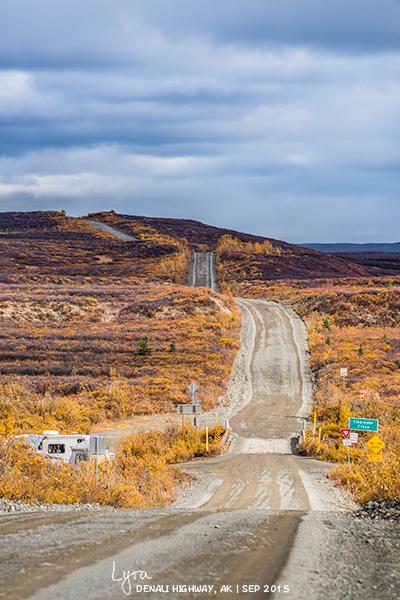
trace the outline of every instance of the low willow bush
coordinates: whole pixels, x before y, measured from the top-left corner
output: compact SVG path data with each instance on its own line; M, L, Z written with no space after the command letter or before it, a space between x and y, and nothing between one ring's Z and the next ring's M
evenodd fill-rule
M170 427L161 432L157 431L133 434L122 438L114 460L101 462L99 469L99 482L95 477L95 468L93 463L82 463L77 467L62 463L55 463L40 456L31 447L11 436L2 436L0 443L0 497L31 503L97 503L122 508L149 508L167 506L176 498L177 490L190 481L190 477L172 464L186 461L193 457L206 455L205 430L197 430L188 425L182 434L178 428ZM208 455L214 455L223 451L222 439L224 430L221 426L210 430L209 447Z

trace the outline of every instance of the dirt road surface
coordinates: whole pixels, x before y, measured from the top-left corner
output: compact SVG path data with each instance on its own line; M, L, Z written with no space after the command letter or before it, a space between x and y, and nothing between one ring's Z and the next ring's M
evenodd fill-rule
M398 525L359 519L354 515L350 501L331 485L326 475L332 466L293 454L293 441L310 406L311 390L307 364L306 337L303 323L292 311L275 303L258 300L238 300L243 316L242 349L236 361L230 384L231 404L226 408L233 430L233 442L229 454L209 460L197 460L183 466L197 477L197 482L169 509L153 511L125 511L103 510L87 513L0 516L0 571L0 598L46 600L149 598L289 598L295 600L336 600L341 597L371 600L398 598L400 546Z
M112 227L100 221L89 219L85 219L85 222L91 225L96 228L113 235L117 238L124 241L138 241L138 238L130 234L128 234Z
M215 252L193 252L189 274L189 285L192 287L207 287L216 290L218 289L215 262Z

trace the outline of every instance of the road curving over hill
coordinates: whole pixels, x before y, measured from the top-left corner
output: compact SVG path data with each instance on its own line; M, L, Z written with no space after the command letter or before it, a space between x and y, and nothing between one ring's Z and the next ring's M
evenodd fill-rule
M288 598L292 600L335 600L339 597L392 600L397 597L398 559L395 532L389 525L356 520L350 511L351 505L326 479L330 466L295 454L293 441L302 426L302 419L308 413L312 396L307 363L307 348L304 324L293 311L276 303L259 300L239 299L238 304L243 313L242 344L230 381L231 404L225 410L233 428L233 442L229 454L208 460L201 459L182 465L185 470L196 476L197 482L170 509L146 511L99 511L73 514L67 519L47 514L43 519L0 517L0 534L3 527L5 535L0 542L0 598L46 600L84 598L88 600L119 599L126 597L159 599L248 598ZM121 574L128 571L144 570L152 579L132 582L131 594L122 591ZM160 590L141 594L134 588L138 584L161 586ZM270 593L273 584L281 585L280 592ZM231 592L221 592L222 585L231 586ZM190 588L178 586L199 586L200 592Z

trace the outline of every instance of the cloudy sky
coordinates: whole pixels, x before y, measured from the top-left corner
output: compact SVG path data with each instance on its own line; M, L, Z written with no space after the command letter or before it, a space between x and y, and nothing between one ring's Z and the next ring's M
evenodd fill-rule
M66 209L72 215L108 208L127 213L189 218L293 241L400 241L400 1L394 0L0 0L0 210Z

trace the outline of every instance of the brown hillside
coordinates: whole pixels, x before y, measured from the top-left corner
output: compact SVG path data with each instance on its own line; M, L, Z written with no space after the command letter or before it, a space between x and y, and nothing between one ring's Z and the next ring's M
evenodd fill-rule
M211 226L194 220L159 218L123 215L112 212L102 212L89 215L90 217L135 235L140 239L151 240L153 236L164 236L186 242L195 250L216 250L218 254L219 276L221 281L230 283L247 279L269 280L290 278L295 279L307 278L368 276L382 272L378 268L357 264L352 260L298 246L281 241ZM263 245L266 241L270 244L270 253L257 249L257 244ZM227 237L239 241L237 245L222 243Z
M374 268L378 270L383 274L384 272L388 275L396 275L400 273L400 253L378 252L360 252L358 253L341 253L337 256L346 260L349 260L369 269Z
M117 214L113 212L94 213L90 217L137 236L138 241L128 242L120 240L89 225L82 219L69 217L60 212L12 212L0 214L0 281L7 283L33 282L38 281L76 283L127 282L131 283L167 281L186 284L191 250L216 250L219 281L223 289L229 286L233 288L244 281L267 281L285 279L307 279L357 277L400 273L399 261L367 261L363 265L358 257L348 257L323 253L284 242L211 226L192 220L142 217Z
M174 240L159 236L152 239L135 242L122 241L89 225L83 221L55 211L39 212L14 212L0 213L0 283L24 283L28 282L67 283L84 283L88 282L105 283L124 281L135 284L143 281L164 280L182 283L187 282L187 271L188 257L185 257L185 248L181 248Z

